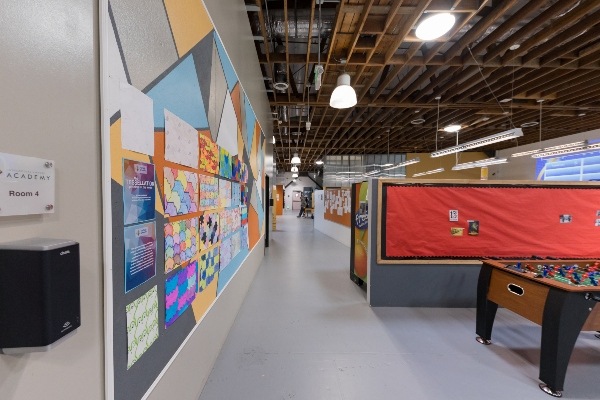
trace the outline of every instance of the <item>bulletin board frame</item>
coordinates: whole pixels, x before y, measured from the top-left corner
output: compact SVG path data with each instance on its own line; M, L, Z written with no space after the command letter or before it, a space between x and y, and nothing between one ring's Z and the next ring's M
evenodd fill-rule
M554 203L565 203L565 215L578 207L589 208L590 220L583 226L581 217L574 219L572 224L557 224L562 215L551 216L556 219L555 230L546 232L550 236L558 238L584 231L591 243L593 236L600 240L600 227L594 227L593 214L600 211L600 207L578 197L578 193L600 194L600 185L591 182L482 181L464 180L380 180L377 187L379 200L377 218L377 263L384 264L479 264L482 258L527 258L535 255L568 258L594 258L599 255L589 245L570 248L566 245L559 249L559 254L553 253L538 230L533 241L527 242L528 235L513 231L528 251L524 252L521 246L512 241L510 234L516 223L519 227L531 226L531 233L535 233L535 227L548 226L548 209L552 208ZM455 223L448 222L450 208L468 210L468 215L486 217L494 207L501 207L507 218L494 218L492 224L482 222L481 234L469 235L466 219ZM527 199L538 199L535 207L526 209L513 207L514 201L504 201L508 193L501 193L508 190L513 195L525 195ZM437 206L444 207L436 218L423 217L418 229L414 229L416 212L426 212ZM420 192L443 191L445 196L421 196ZM428 250L443 250L429 253L414 250L419 246ZM453 192L457 191L456 202L447 202ZM405 200L398 201L398 189L405 194ZM542 225L536 221L537 216L545 218L546 224ZM403 228L390 229L392 214L394 224ZM452 226L456 226L458 235L451 234ZM400 206L406 214L405 218L398 210ZM514 244L515 254L510 254ZM496 234L489 235L491 228ZM485 236L482 229L488 229ZM548 198L556 200L549 203Z

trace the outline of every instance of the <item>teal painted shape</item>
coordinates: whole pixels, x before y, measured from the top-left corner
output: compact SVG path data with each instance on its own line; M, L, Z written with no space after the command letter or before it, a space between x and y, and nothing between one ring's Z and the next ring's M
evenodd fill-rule
M244 102L243 106L245 110L245 121L244 121L246 128L247 142L246 140L247 150L250 155L251 153L253 139L254 127L256 118L248 99L244 92Z
M215 33L214 37L217 47L219 56L223 70L224 71L229 91L231 92L235 86L238 81L238 77L234 70L230 60L226 53L222 43L218 34Z
M189 55L178 65L161 79L147 94L154 101L154 122L155 128L164 128L164 109L167 109L197 129L204 129L208 128L208 122L194 61L193 56Z

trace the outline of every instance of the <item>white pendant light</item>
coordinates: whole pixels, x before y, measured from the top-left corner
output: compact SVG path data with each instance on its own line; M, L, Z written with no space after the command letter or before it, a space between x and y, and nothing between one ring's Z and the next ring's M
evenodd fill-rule
M332 94L330 100L330 107L338 109L343 109L351 107L357 105L357 99L355 91L350 84L350 77L347 73L343 73L337 77L337 85Z
M301 161L298 155L298 153L294 153L294 155L291 160L291 163L294 164L301 164Z
M293 173L298 173L298 171L299 171L297 166L293 165L295 166L292 166L290 171Z
M293 179L298 178L298 174L297 173L293 173L292 176L292 178L295 178Z
M449 13L437 13L423 20L417 27L415 34L418 38L425 41L437 39L447 33L454 25L456 20L454 15Z
M315 163L315 164L320 165L324 164L325 163L321 160L317 160Z

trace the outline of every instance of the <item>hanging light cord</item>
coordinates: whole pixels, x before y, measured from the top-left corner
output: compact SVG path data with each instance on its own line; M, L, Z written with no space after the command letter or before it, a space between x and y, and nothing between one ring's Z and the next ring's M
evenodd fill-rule
M478 69L481 76L488 89L502 111L504 113L505 111L498 99L491 88L487 80L483 74L481 65L479 64L477 60L474 56L469 45L467 48ZM512 115L508 114L507 118L508 118L509 121L512 128L514 128L515 127L512 120ZM514 76L513 79L514 81Z
M435 149L437 152L438 148L438 144L439 126L440 106L441 96L438 96L437 101L437 118L436 123L435 142Z
M542 140L542 110L543 100L542 98L540 102L539 100L540 106L540 115L539 132L539 141L541 144Z

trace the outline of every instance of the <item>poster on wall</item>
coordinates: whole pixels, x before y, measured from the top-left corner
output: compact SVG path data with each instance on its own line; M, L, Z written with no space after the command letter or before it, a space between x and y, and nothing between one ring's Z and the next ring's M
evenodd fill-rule
M171 112L166 109L164 110L165 126L165 160L193 168L198 168L199 152L199 144L198 133L195 128Z
M128 292L155 276L156 272L156 231L154 222L124 227L125 269L125 292Z
M324 208L324 219L350 227L351 213L350 214L351 200L351 188L326 188L324 192L325 193Z
M357 277L362 281L367 281L368 240L368 203L367 199L368 189L368 182L353 184L352 191L352 213L351 248L351 278L355 281Z
M186 214L198 211L198 199L199 195L198 186L198 175L192 172L166 167L164 169L164 201L165 215L174 216Z
M155 172L154 165L152 164L125 159L123 159L123 182L124 224L127 225L153 220L155 217Z
M166 280L165 287L165 328L171 326L188 308L194 299L197 289L197 272L198 266L196 261L192 261L188 266L177 272L171 277Z
M179 221L166 223L164 227L165 259L165 274L177 268L186 263L196 256L198 249L198 240L199 236L198 227L198 217Z
M120 81L120 96L119 100L121 107L121 144L122 148L131 151L152 156L154 155L154 129L153 100L147 95L128 83Z

